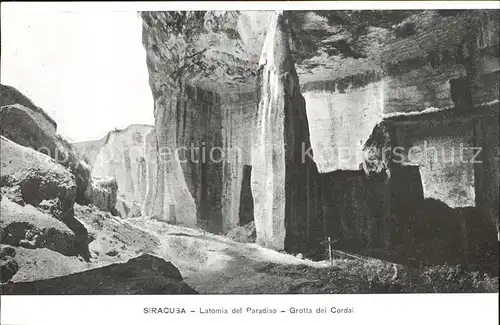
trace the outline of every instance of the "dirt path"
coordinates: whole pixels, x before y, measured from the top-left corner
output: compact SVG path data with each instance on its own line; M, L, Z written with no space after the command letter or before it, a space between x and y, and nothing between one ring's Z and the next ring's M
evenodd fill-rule
M307 261L293 256L260 247L255 244L238 243L224 237L210 234L197 230L174 226L151 220L136 219L128 221L132 225L158 238L161 242L155 253L176 265L184 276L185 282L201 293L218 293L222 294L229 293L287 293L292 286L300 285L301 280L287 274L277 275L266 272L275 265L304 265L321 268L326 267L329 263Z

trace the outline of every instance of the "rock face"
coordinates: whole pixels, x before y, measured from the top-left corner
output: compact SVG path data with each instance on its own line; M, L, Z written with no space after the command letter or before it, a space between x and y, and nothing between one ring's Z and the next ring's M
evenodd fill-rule
M350 75L334 76L334 80L317 82L306 81L303 87L307 105L317 108L307 113L311 118L312 141L321 171L337 171L323 175L323 210L328 233L343 240L352 240L351 244L340 244L346 251L378 246L383 250L402 249L405 257L419 255L420 261L467 260L472 263L495 255L494 230L498 222L496 206L499 198L488 193L497 193L498 181L498 145L486 139L498 139L497 121L498 117L497 94L490 85L498 83L498 56L493 60L489 53L498 47L498 22L498 14L482 11L444 15L434 11L413 13L393 31L389 31L379 54L373 53L363 60L372 59L371 67L360 65L359 69L345 69ZM355 154L348 164L339 164L335 152L347 147L350 155ZM431 240L440 250L440 254L425 248ZM484 226L489 218L495 225L491 230ZM356 170L360 162L367 180ZM477 254L477 247L484 247L485 255ZM378 199L372 200L374 191L382 193ZM342 227L334 231L332 226L339 223ZM353 223L343 220L344 213ZM442 231L446 226L450 230L446 235ZM328 165L324 157L330 157ZM491 178L484 180L486 173Z
M61 165L58 164L48 156L17 144L1 136L1 186L13 189L19 192L22 202L36 206L40 204L43 200L57 199L61 201L62 207L62 215L59 219L63 221L72 218L71 210L75 201L76 191L76 187L74 176Z
M91 165L91 175L95 178L101 178L110 177L115 179L118 187L118 197L120 197L128 204L136 203L141 204L144 202L146 196L148 179L147 178L147 170L148 162L152 159L156 159L156 156L152 156L146 150L146 142L145 137L154 127L147 125L131 125L123 130L117 130L109 132L103 139L94 141L75 143L75 146L82 155L84 155Z
M30 99L23 95L23 94L13 87L5 85L0 85L0 107L4 106L15 105L19 105L28 109L36 122L48 135L55 136L57 129L57 125L55 121L46 113L40 108L35 105Z
M477 241L463 234L472 221L470 206L474 206L498 226L498 199L494 196L498 191L498 145L489 139L498 139L494 110L465 116L481 106L490 106L498 100L498 93L491 85L498 85L498 56L493 53L498 46L498 14L486 11L445 13L437 11L369 11L299 11L277 14L270 12L147 12L143 12L143 43L146 50L151 89L155 100L155 133L147 143L161 157L159 150L169 146L172 159L164 164L157 158L156 172L152 172L158 183L149 185L143 214L171 222L202 227L213 232L225 232L254 219L258 244L292 252L325 251L319 244L328 236L337 238L344 249L362 250L393 249L432 239L418 234L430 216L442 211L449 217L454 247ZM393 165L394 153L369 152L370 148L401 147L403 159L411 147L426 144L441 148L460 145L484 147L483 164L463 164L426 161L419 165L406 161ZM220 162L198 163L188 158L192 144L209 150L221 146L226 157ZM442 201L450 210L437 208L432 199ZM446 110L464 113L463 117L454 118ZM453 248L442 244L443 249L454 255ZM485 181L486 175L493 175L492 182ZM235 147L238 155L227 155Z
M222 138L225 151L225 156L223 160L223 180L222 203L223 226L224 232L238 225L243 225L253 219L253 200L250 181L251 177L251 142L253 131L253 121L256 109L256 95L252 93L250 94L241 94L223 103Z
M145 140L145 149L149 154L147 155L151 158L147 162L147 167L146 169L147 173L146 196L144 202L142 202L142 207L141 214L144 216L154 217L155 202L157 190L156 186L158 181L157 177L158 169L158 159L157 140L155 131L153 129L146 135Z
M77 187L76 192L76 200L79 202L84 202L84 192L88 184L90 176L90 169L77 153L73 146L56 133L56 124L44 111L33 104L23 95L18 91L11 87L0 85L2 100L0 111L0 134L17 143L23 146L28 147L45 154L49 156L68 169L75 177Z
M404 115L385 119L375 127L372 134L365 144L365 161L363 165L366 176L386 190L390 202L384 209L391 218L385 217L390 234L395 242L387 245L403 245L407 250L418 249L421 255L425 251L429 241L435 242L434 247L440 247L438 257L435 250L427 252L427 256L420 256L423 260L434 258L434 262L443 261L447 259L475 261L491 258L498 254L498 246L494 243L497 221L495 202L498 198L490 196L489 191L495 193L498 182L497 168L498 146L485 139L498 138L498 127L481 127L485 125L498 124L498 105L477 108L474 112L457 114L452 112L441 111L417 115ZM412 169L414 176L408 178L409 174L403 171ZM409 188L419 188L417 192L405 191ZM397 234L405 233L407 238L401 238ZM482 247L484 254L478 253L478 247ZM444 228L448 229L447 233L442 232ZM487 173L488 181L484 178Z
M18 246L28 248L40 248L45 247L65 255L78 255L75 234L64 223L48 215L41 212L31 205L21 206L12 202L4 197L1 202L1 211L2 217L0 223L0 233L1 243L13 246Z
M199 226L214 232L225 232L238 225L239 204L244 164L250 165L249 143L252 115L255 110L254 88L253 80L267 26L267 19L271 13L263 12L209 12L143 12L143 43L147 53L147 60L152 91L155 98L155 131L157 147L172 156L170 161L158 161L157 185L148 192L145 215L190 226ZM210 152L215 159L210 159Z
M375 125L381 120L380 113L384 104L383 98L383 83L380 79L380 72L368 72L361 75L359 83L356 88L339 89L335 82L321 82L304 84L302 92L306 102L307 111L311 135L311 144L315 154L314 157L320 172L325 173L337 170L356 170L362 161L360 153L363 144L371 133Z
M63 228L58 228L52 225L46 227L37 225L35 221L39 216L41 221L47 218L44 213L36 214L34 220L18 223L14 221L4 226L11 229L13 241L11 244L20 244L19 240L26 239L27 243L34 240L34 247L42 246L50 242L49 238L53 235L66 244L53 244L57 246L64 246L63 251L68 254L79 254L88 259L87 231L74 217L73 206L75 202L77 187L73 175L61 165L48 156L17 144L1 136L1 188L6 201L5 214L25 216L32 214L23 208L26 203L49 213L54 222L60 220ZM67 227L74 233L71 234L62 229ZM16 203L10 202L9 198ZM2 202L2 212L4 207ZM50 229L60 229L55 231Z
M1 289L2 294L25 295L46 294L59 295L63 294L70 295L91 294L96 295L111 294L115 295L124 294L196 294L197 292L184 283L179 270L169 262L157 257L147 254L131 259L125 263L115 264L65 276L44 280L29 282L21 282L5 284Z
M164 87L164 92L155 102L155 132L157 139L157 148L158 152L157 161L157 175L156 194L154 200L153 217L172 223L178 223L190 227L195 227L197 224L196 216L197 216L196 204L192 195L189 190L180 160L177 139L177 132L178 114L177 105L180 105L181 91L180 89L169 90Z
M252 148L252 191L255 202L254 215L257 232L257 242L262 245L294 252L302 252L313 245L310 241L319 241L320 236L316 231L320 230L321 220L318 202L319 189L317 168L312 158L309 136L309 128L305 108L305 102L300 92L300 88L289 46L289 29L286 15L280 13L275 16L266 37L260 63L259 74L259 102Z

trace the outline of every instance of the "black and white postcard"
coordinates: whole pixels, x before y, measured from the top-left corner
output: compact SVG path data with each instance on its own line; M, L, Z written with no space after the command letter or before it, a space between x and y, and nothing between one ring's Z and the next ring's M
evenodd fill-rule
M242 2L2 3L0 111L1 160L0 281L2 324L163 324L183 322L262 324L312 321L327 324L405 323L496 324L498 312L499 272L499 209L500 5L496 2L339 1L335 2L248 1Z

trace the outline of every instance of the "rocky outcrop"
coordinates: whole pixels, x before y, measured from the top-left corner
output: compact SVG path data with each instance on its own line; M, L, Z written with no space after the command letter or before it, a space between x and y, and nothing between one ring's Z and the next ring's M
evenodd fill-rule
M60 220L65 220L72 217L71 212L72 207L75 201L76 191L76 187L74 176L67 170L48 156L17 144L1 136L1 186L10 188L19 191L21 197L24 203L36 206L45 199L60 199L62 204L63 214Z
M127 263L112 264L107 266L65 276L38 281L9 283L1 286L1 293L7 295L11 294L18 295L48 294L55 295L76 295L85 294L102 295L111 294L115 295L124 294L141 294L145 295L156 294L196 294L197 292L184 283L179 270L172 264L160 258L147 254L131 259Z
M88 184L90 176L90 170L87 165L77 153L74 147L56 133L56 124L44 111L34 105L23 95L12 87L0 85L2 90L2 105L0 108L0 134L15 142L20 145L31 148L52 158L67 169L75 176L76 186L76 200L81 203L85 201L84 196L84 192Z
M13 87L5 85L0 85L0 107L4 106L13 105L18 105L22 107L27 108L30 112L30 114L36 122L37 125L47 134L51 136L55 136L57 129L57 124L47 113L37 106L28 98L19 91Z
M252 147L252 191L255 202L254 215L257 232L257 242L262 245L276 249L284 249L291 252L304 252L319 242L322 234L316 232L321 230L321 215L318 202L319 196L318 172L312 157L304 98L301 94L298 79L289 47L290 34L286 14L278 13L273 19L265 41L259 68L259 102Z
M214 232L225 232L238 225L239 198L244 164L249 164L248 145L242 145L249 133L242 130L251 129L247 124L252 118L242 120L243 115L251 117L253 109L248 110L254 103L252 93L256 86L251 81L254 77L269 14L265 12L209 12L143 12L143 43L147 53L147 60L150 77L150 84L155 100L155 130L157 147L170 155L170 161L158 161L157 185L149 191L144 215L150 215L156 218L191 226L199 226ZM241 150L243 154L230 154L233 147L236 151ZM241 130L244 135L240 136L236 130ZM210 159L211 151L216 159Z
M419 229L419 221L437 213L427 199L440 200L455 212L445 214L453 218L454 244L469 242L463 234L465 216L454 209L466 209L475 204L498 225L497 199L493 197L498 191L497 145L487 139L498 139L494 122L457 122L441 111L452 110L471 113L472 105L499 99L491 85L497 84L498 65L494 57L497 15L483 11L445 13L437 11L307 11L276 13L246 12L143 12L143 40L155 104L155 133L147 144L161 157L160 151L168 146L171 160L151 165L157 183L149 185L143 214L170 222L202 227L213 232L225 232L254 219L258 244L292 252L325 251L319 244L328 236L337 238L344 249L389 249L426 241L411 229ZM484 164L461 166L428 161L419 167L409 161L394 165L394 153L383 148L401 146L404 150L428 142L439 148L461 144L485 146ZM226 156L222 162L197 163L188 157L192 145L209 149L221 146ZM438 112L437 121L422 122L418 116ZM409 121L396 125L392 123L404 114ZM487 174L495 176L490 183L485 180ZM443 249L455 254L450 246L444 245ZM425 212L419 212L417 205L425 206ZM237 156L226 154L236 148Z
M498 144L493 144L489 139L498 139L498 104L481 107L469 112L444 110L388 117L376 126L365 144L363 169L370 182L385 190L385 205L379 205L385 213L385 227L387 234L386 248L404 247L404 256L411 256L421 262L436 263L445 261L487 264L498 255L498 247L494 240L498 230L498 209L498 197L493 197L489 191L498 192Z
M77 188L74 176L64 167L48 156L17 144L1 136L1 189L6 201L9 197L17 203L11 203L20 208L27 204L35 207L50 214L54 221L62 221L62 225L66 225L74 234L75 247L73 252L88 258L87 231L79 221L74 218L73 206L75 202ZM25 234L28 229L23 226L19 234ZM43 246L47 239L38 242ZM39 214L42 219L46 214ZM41 229L35 225L34 228ZM69 254L69 249L65 251Z
M150 156L150 153L146 151L146 135L152 131L153 127L148 125L132 125L122 130L115 130L108 133L104 138L100 140L76 143L74 145L91 165L91 177L98 178L110 177L115 179L118 187L118 196L123 198L123 200L129 204L135 203L142 204L146 196L148 179L147 178L147 170L148 162L152 159L156 160L156 156Z
M64 223L48 215L41 212L31 205L21 206L12 202L4 197L1 202L1 208L0 233L1 243L13 246L18 246L28 248L40 248L45 247L65 255L78 255L75 234Z
M173 154L169 167L158 166L158 185L149 190L143 214L173 222L200 226L215 232L228 230L247 221L248 197L254 194L242 185L246 179L244 165L252 166L252 139L256 101L254 77L262 72L254 73L273 12L209 12L143 12L143 43L146 50L151 89L156 102L155 109L157 148L169 146L172 151L203 142L208 150L221 145L224 153L234 149L239 152L236 158L227 155L220 166L212 163L203 165L183 162ZM299 79L308 83L330 79L333 71L340 77L347 77L344 67L356 68L362 79L369 79L365 74L376 66L374 53L378 55L384 39L390 34L391 22L404 19L412 13L375 12L357 13L346 12L287 12L290 38L289 59L298 62ZM370 116L363 125L363 131L355 137L340 141L337 145L351 145L368 135L376 120ZM365 102L371 101L380 91L368 89ZM323 158L322 171L340 167L328 165L328 157ZM314 137L314 146L325 141L320 137ZM353 119L365 112L364 108L353 113ZM379 105L371 105L369 113L377 109ZM364 29L366 23L373 24L374 28ZM290 116L307 117L294 112ZM181 202L184 209L178 212ZM359 164L357 160L350 166Z

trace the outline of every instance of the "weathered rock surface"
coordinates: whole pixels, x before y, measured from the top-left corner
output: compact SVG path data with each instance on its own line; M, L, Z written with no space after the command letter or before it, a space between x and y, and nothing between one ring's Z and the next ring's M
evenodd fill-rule
M371 133L374 126L381 120L380 113L384 104L383 97L383 83L375 73L367 73L364 82L373 81L355 88L341 91L336 89L334 82L327 82L317 85L308 84L301 88L306 102L306 108L310 127L311 143L314 154L314 158L320 172L325 173L337 170L356 170L361 162L361 147Z
M22 205L27 204L37 207L41 210L50 213L51 217L62 222L74 232L76 245L75 250L86 259L88 256L87 231L79 221L74 218L73 206L76 198L76 186L73 175L64 167L48 156L17 144L1 136L1 181L2 193L7 197L3 199L12 198ZM45 216L41 213L40 217Z
M35 106L23 95L18 91L11 87L0 85L2 92L2 105L0 108L0 134L15 142L20 145L27 147L47 155L66 168L75 176L76 187L76 200L79 202L84 202L84 192L88 184L90 176L90 171L87 165L76 152L75 148L60 136L56 131L56 124L43 110Z
M63 221L72 217L70 212L75 201L76 191L76 187L74 176L61 165L48 156L28 148L15 143L2 136L1 137L1 187L17 188L24 202L36 206L45 199L51 199L55 198L59 199L63 205L63 215L61 219Z
M149 187L143 214L174 223L203 227L213 232L226 231L255 219L257 242L274 248L297 252L315 248L327 235L339 237L343 246L357 249L392 248L398 245L411 245L407 230L418 226L416 202L423 203L426 198L436 198L453 209L467 209L474 204L498 226L498 159L498 145L487 139L499 139L495 119L472 122L450 121L448 114L436 115L438 122L432 122L432 113L424 123L418 115L438 111L454 110L471 113L472 105L489 104L498 100L498 60L495 50L498 46L498 14L491 12L446 12L430 11L308 11L282 13L279 23L271 19L275 13L143 12L143 43L146 50L151 89L155 100L155 133L148 145L156 150L167 147L175 152L166 164L157 160L156 184ZM440 148L459 144L484 146L484 164L464 166L427 161L418 168L406 161L402 166L391 166L392 156L366 151L370 147L381 148L399 144L405 149L428 142ZM184 161L188 152L182 150L204 142L206 149L222 146L223 152L238 147L238 158L226 157L221 163L200 164ZM391 132L381 120L407 114L407 120ZM466 243L452 221L457 242ZM263 54L260 67L255 74L259 52ZM317 168L310 156L310 144L314 151ZM410 238L425 241L412 231ZM322 213L317 211L322 199Z
M153 217L154 216L157 188L158 178L157 180L158 166L158 159L157 140L156 135L154 129L146 134L145 139L145 149L150 159L147 160L146 195L144 201L145 202L141 202L142 206L141 214L144 216Z
M85 226L89 232L89 248L91 255L91 261L113 263L135 257L139 254L155 252L160 245L159 240L150 234L137 228L115 216L113 216L108 212L104 212L92 206L82 206L75 203L75 215ZM117 254L111 257L105 254L114 250Z
M0 245L0 283L6 282L12 278L18 271L19 267L18 263L14 259L16 252L14 248L8 245Z
M57 129L57 125L55 121L44 111L38 107L28 98L19 91L13 87L5 85L0 85L0 107L4 106L13 105L19 105L26 108L30 111L30 114L36 122L37 125L47 134L51 136L55 136Z
M215 232L228 230L246 221L248 213L238 214L245 209L245 200L241 200L243 182L245 178L244 165L251 166L251 138L256 105L254 77L257 66L272 12L143 12L143 43L147 53L147 60L152 91L155 98L157 148L168 146L173 151L204 141L208 149L222 145L224 152L236 148L240 154L235 158L226 156L221 165L213 164L204 165L181 162L182 158L174 155L168 167L159 167L157 186L149 190L143 214L173 222L200 226ZM373 11L366 14L356 12L352 18L350 12L293 12L287 13L291 28L289 40L291 44L290 54L299 64L300 79L304 78L306 84L317 81L332 79L332 70L336 73L333 77L346 77L345 71L340 68L348 63L351 68L359 67L362 74L373 69L383 42L388 36L392 20L400 21L412 13L396 14L396 18L383 14L381 18ZM339 145L351 145L369 134L375 120L370 116L358 136L340 141ZM385 21L366 31L362 27L365 19L371 23L376 22L378 18ZM331 157L323 155L322 166L323 171L332 168L327 160ZM377 97L376 92L367 91L372 95L366 96L366 102ZM355 32L350 31L346 22L356 24ZM321 136L315 138L314 146L324 141ZM379 105L371 105L370 112L377 109ZM174 190L170 189L172 183L176 184ZM308 78L319 74L320 78ZM252 194L245 190L246 197ZM180 212L179 205L185 207Z
M142 12L143 26L143 43L147 51L148 66L150 70L150 83L154 94L161 90L161 84L178 86L178 78L188 81L193 86L216 93L248 93L256 89L251 81L255 76L255 66L257 65L271 12L259 11L244 11L240 12L232 11L188 11L186 12Z
M273 19L265 41L259 68L259 102L252 147L252 191L255 202L254 215L257 232L257 243L277 249L284 249L291 252L304 252L322 237L317 231L321 231L321 217L318 192L319 188L318 173L310 148L309 131L304 99L300 92L300 88L289 46L290 33L286 14L277 13Z
M38 248L45 247L65 255L78 255L75 234L61 221L57 220L51 216L41 212L31 205L21 206L12 202L4 197L1 202L1 208L0 233L1 243L14 246L19 246L27 248Z
M142 255L123 263L113 264L107 266L65 276L40 281L9 283L2 286L2 294L13 294L17 295L28 294L50 294L54 295L65 294L71 295L90 294L196 294L197 292L185 284L179 270L172 264L160 258L150 255Z
M148 179L147 176L147 170L148 162L152 159L156 160L156 156L152 156L146 150L146 136L154 127L147 125L132 125L122 130L115 130L110 132L101 140L82 142L73 144L91 165L91 175L95 178L111 177L115 179L118 187L118 196L122 196L127 204L137 203L142 205L146 196Z
M221 12L143 12L143 43L147 53L147 60L150 77L150 83L155 101L155 128L157 148L169 149L172 159L159 163L156 175L159 183L149 191L143 214L167 221L202 227L213 232L225 232L238 225L239 201L244 165L250 165L249 146L251 118L255 105L253 80L266 28L268 12ZM215 158L210 160L211 149Z
M466 260L471 263L491 258L498 254L498 247L494 240L498 227L498 197L492 197L490 190L495 194L498 190L498 143L493 144L489 139L498 139L498 104L478 108L473 112L452 112L440 111L414 115L393 116L385 119L375 127L364 147L365 152L363 165L364 173L374 182L378 182L391 198L384 208L393 218L385 218L388 230L396 244L406 248L408 255L417 254L411 250L419 250L421 260L443 261L450 258L455 261ZM409 174L402 171L412 169L415 176L408 178ZM429 242L433 242L433 250L428 252ZM407 191L412 188L421 188L417 191ZM478 246L484 252L479 254Z
M156 192L153 205L153 213L152 217L172 223L178 223L190 227L195 227L197 224L197 213L195 200L189 190L179 156L177 137L177 125L178 121L177 108L181 96L180 89L171 90L164 88L164 92L155 100L155 134L157 138L157 147L158 151L157 160L157 176Z
M15 255L12 259L19 266L17 271L10 280L12 282L20 282L33 281L67 275L73 273L83 271L91 267L91 264L83 260L81 257L64 255L58 252L45 248L35 248L13 247L15 250Z

